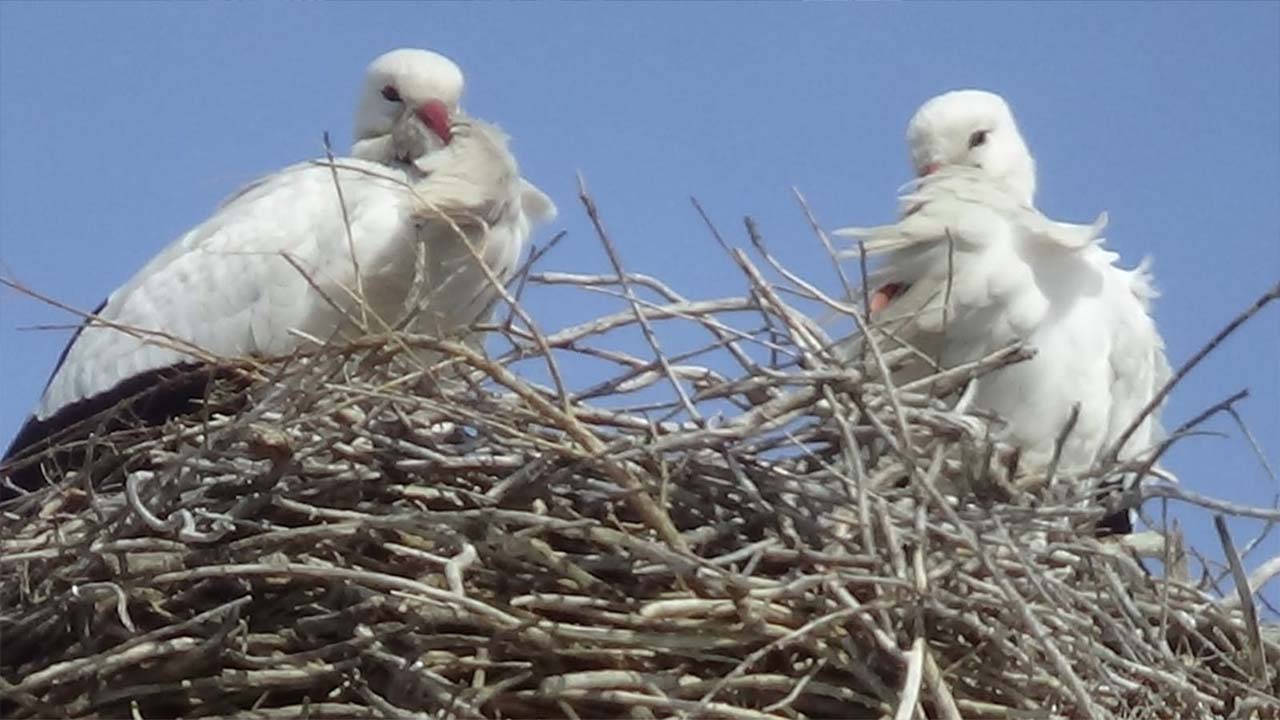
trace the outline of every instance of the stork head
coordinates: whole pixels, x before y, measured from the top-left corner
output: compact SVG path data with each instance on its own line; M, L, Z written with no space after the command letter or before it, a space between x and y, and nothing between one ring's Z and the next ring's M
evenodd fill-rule
M434 135L439 144L447 144L451 139L452 116L457 112L464 85L463 73L454 62L440 54L420 49L397 49L381 55L368 66L355 117L355 142L352 149L352 156L382 162L417 159L403 148L396 148L392 136L404 123L418 124Z
M1003 182L1029 205L1033 200L1036 182L1034 161L1019 131L1009 106L998 94L978 90L958 90L937 96L923 103L908 125L907 138L913 164L918 176L925 176L944 166L966 166L979 168Z

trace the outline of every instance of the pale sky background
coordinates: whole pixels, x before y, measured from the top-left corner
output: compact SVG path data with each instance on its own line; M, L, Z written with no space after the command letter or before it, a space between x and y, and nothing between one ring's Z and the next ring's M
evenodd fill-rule
M467 73L467 109L506 128L525 174L558 201L561 218L536 239L569 232L549 266L567 270L603 270L603 254L576 199L575 173L583 172L630 269L653 274L694 298L740 294L744 285L689 206L695 194L736 244L744 245L741 216L754 215L774 249L799 272L834 292L839 286L790 194L798 187L827 227L888 222L895 211L895 189L909 177L902 132L916 106L938 92L965 87L992 89L1008 98L1040 166L1040 208L1057 219L1090 221L1101 209L1110 212L1109 243L1131 265L1150 254L1163 296L1155 309L1174 366L1178 365L1280 276L1280 3L997 4L591 4L34 4L0 4L0 271L77 308L89 309L247 180L320 153L321 131L330 130L338 150L347 146L356 91L367 62L400 45L431 48L453 57ZM1253 394L1239 406L1273 466L1280 462L1280 307L1272 307L1231 339L1175 391L1164 415L1171 427L1243 387ZM68 332L22 330L40 323L68 323L68 315L8 291L0 291L0 446L5 446L37 399ZM1226 435L1185 439L1166 462L1190 488L1230 500L1270 505L1278 491L1227 417L1205 426ZM1220 555L1207 512L1184 512L1193 546ZM544 328L559 328L593 309L550 304L530 306ZM1251 560L1280 552L1280 537L1273 537ZM1234 524L1242 544L1261 524Z

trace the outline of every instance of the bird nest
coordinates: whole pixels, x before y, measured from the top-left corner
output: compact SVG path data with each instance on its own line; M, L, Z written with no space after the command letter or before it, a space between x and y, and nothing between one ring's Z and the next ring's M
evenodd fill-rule
M1020 347L896 388L883 373L899 359L872 346L851 361L840 361L815 320L815 305L857 320L857 311L777 265L752 233L764 260L729 249L748 287L742 297L690 301L651 278L622 272L593 277L525 270L512 292L548 288L617 302L617 312L556 332L542 332L517 302L491 332L492 360L463 343L397 334L242 368L212 385L219 402L163 427L92 435L60 484L11 506L3 518L2 701L8 717L352 718L357 717L1091 718L1278 717L1280 638L1257 618L1251 592L1220 598L1184 578L1185 557L1175 533L1156 533L1154 545L1094 536L1094 525L1115 508L1098 504L1098 490L1136 468L1115 462L1076 477L1018 467L1017 453L990 440L990 420L954 411L954 396L968 379L1028 356ZM1162 574L1145 567L1138 551L1158 556Z

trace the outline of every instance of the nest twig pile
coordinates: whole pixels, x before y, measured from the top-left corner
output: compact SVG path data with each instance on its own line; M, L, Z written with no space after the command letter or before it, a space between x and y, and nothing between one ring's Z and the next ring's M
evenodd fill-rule
M742 251L731 251L749 286L743 297L691 302L647 277L540 274L522 279L620 298L619 312L559 332L542 334L521 311L494 331L515 348L492 361L463 344L400 335L257 367L236 412L182 418L161 429L94 437L85 467L3 518L2 701L9 717L164 717L313 718L406 717L1069 718L1280 717L1280 638L1259 622L1250 593L1223 600L1179 575L1184 558L1173 534L1157 543L1167 579L1151 572L1127 543L1094 537L1099 489L1134 468L1115 465L1075 478L1020 471L1015 453L990 441L986 421L950 409L964 381L1025 356L1019 347L901 388L883 379L895 358L870 348L865 359L843 363L810 316L788 301L787 288L829 309L857 313L793 276L776 285ZM686 352L662 348L673 324L706 338ZM653 354L639 358L611 341L636 332ZM566 372L574 357L595 363L590 371Z

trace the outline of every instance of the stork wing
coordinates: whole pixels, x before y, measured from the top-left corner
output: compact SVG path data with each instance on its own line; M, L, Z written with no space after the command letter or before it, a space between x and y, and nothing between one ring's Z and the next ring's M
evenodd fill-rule
M1118 271L1110 303L1117 310L1112 352L1110 358L1113 404L1107 435L1113 443L1171 378L1172 372L1166 357L1164 343L1149 313L1150 302L1156 295L1148 265L1145 261L1132 271ZM1130 457L1148 450L1164 438L1164 431L1159 421L1161 407L1155 407L1120 451L1119 457Z
M323 162L298 164L258 181L228 200L215 214L168 246L106 300L100 311L73 337L34 414L44 419L64 405L106 391L128 377L173 364L222 357L283 354L295 348L299 339L289 331L323 332L359 303L352 297L356 265L369 277L394 271L396 240L411 232L409 196L402 173L374 163L344 159L333 168ZM343 188L341 203L335 182Z

